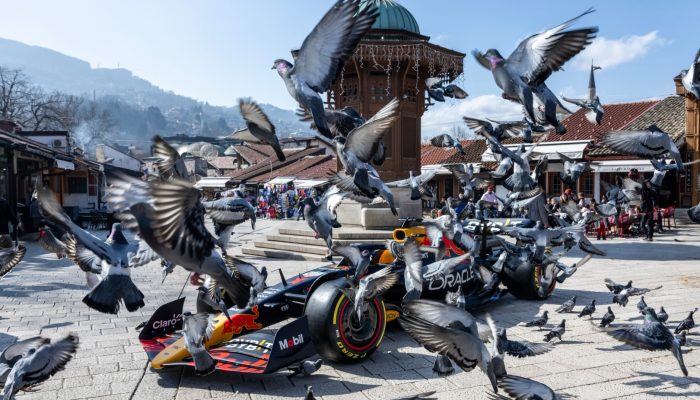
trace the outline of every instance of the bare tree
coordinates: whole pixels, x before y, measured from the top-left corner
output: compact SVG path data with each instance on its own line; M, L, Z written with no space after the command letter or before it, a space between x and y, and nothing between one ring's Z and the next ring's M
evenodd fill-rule
M115 132L116 124L108 110L101 109L95 101L91 101L81 108L78 114L78 123L74 130L74 137L85 150L97 140L104 140L109 134Z
M0 118L21 121L27 113L29 101L29 93L30 86L28 77L20 69L10 69L0 65Z

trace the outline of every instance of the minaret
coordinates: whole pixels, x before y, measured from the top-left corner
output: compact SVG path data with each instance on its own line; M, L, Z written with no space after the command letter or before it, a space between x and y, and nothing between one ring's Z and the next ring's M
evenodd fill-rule
M591 65L591 69L590 72L588 90L588 98L590 102L594 102L596 95L596 89L594 75L594 71L602 68L598 66L594 66L592 61Z

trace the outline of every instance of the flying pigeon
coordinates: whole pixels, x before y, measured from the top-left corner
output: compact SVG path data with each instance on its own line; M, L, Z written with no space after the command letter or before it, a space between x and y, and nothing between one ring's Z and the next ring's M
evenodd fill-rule
M355 270L352 284L357 285L362 277L364 277L370 264L370 253L368 249L361 250L357 247L353 246L337 246L332 248L332 251L340 255L346 259Z
M235 226L250 219L252 228L255 229L256 218L255 209L248 201L243 198L235 197L225 197L217 200L201 202L214 224L215 228L215 233L219 236L217 240L217 244L225 254L232 233Z
M441 354L437 354L432 370L439 376L442 377L448 376L454 373L454 367L449 357Z
M287 371L291 372L289 379L298 375L309 376L320 369L323 364L323 359L320 358L314 361L306 360L301 363L289 366Z
M177 179L169 182L154 181L146 182L125 176L114 181L108 190L108 202L116 212L129 213L135 221L141 238L159 255L169 261L199 275L210 275L231 297L239 308L245 307L250 299L249 288L239 279L231 274L223 256L215 250L216 240L206 228L204 221L205 210L201 202L201 192L193 187L189 182Z
M539 355L543 354L552 350L552 346L549 344L541 344L524 341L513 341L508 339L505 327L498 330L498 337L497 341L498 353L506 353L512 356L520 358Z
M633 288L632 287L632 281L627 281L629 282L625 285L620 284L616 283L610 279L609 278L605 278L605 284L609 291L615 294L619 294L621 292L625 289Z
M174 178L181 178L185 179L189 177L189 173L184 162L179 153L163 139L157 135L153 139L153 155L159 159L156 163L156 167L162 180L170 180Z
M407 179L386 183L387 187L410 187L411 191L411 195L410 196L411 200L420 200L427 190L425 186L428 182L432 180L436 174L437 170L435 169L431 169L414 178L413 171L409 171L409 178Z
M462 146L460 142L452 137L451 135L445 133L445 134L438 135L430 139L431 146L450 149L455 147L461 155L466 155Z
M266 282L268 275L267 269L264 265L260 270L253 265L239 258L226 255L224 255L224 262L234 276L237 275L243 285L251 288L251 294L248 305L251 307L257 304L257 294L262 293L265 289L267 287ZM215 279L212 280L216 283Z
M474 172L474 168L472 164L459 163L461 164L448 164L443 166L447 169L457 178L464 193L464 198L470 198L472 193L476 190L486 188L488 184L487 182L477 177L473 177Z
M20 243L15 247L0 250L0 277L4 276L12 270L23 258L26 252L26 248L25 245Z
M599 326L601 327L605 327L609 325L615 320L615 316L610 306L609 305L606 314L604 314L603 318L602 318Z
M39 237L38 242L41 247L48 252L55 253L58 259L66 258L66 248L64 243L56 237L48 226L43 226L39 228Z
M353 177L356 186L368 197L374 197L378 188L376 184L371 186L370 175L381 182L379 175L374 167L369 164L378 149L379 144L385 133L389 132L393 124L398 117L399 103L398 99L393 99L364 124L350 132L347 137L337 136L333 139L337 154L347 174Z
M444 102L446 97L458 99L465 99L468 95L466 91L454 84L444 85L442 79L437 77L430 77L425 80L428 95L433 99L440 102Z
M249 99L239 99L239 109L248 129L240 130L231 135L231 138L240 140L251 143L259 143L269 145L274 150L279 161L285 161L286 157L280 145L279 140L276 134L276 129L262 109L257 103Z
M75 264L85 273L87 287L92 289L100 283L102 271L102 260L91 251L80 244L72 234L68 233L65 240L67 258Z
M391 273L391 267L386 267L375 272L360 279L358 287L354 291L354 297L348 290L347 297L352 300L358 321L362 321L367 303L371 301L375 298L381 295L388 290L398 281L399 277L398 273Z
M37 199L42 210L51 221L67 232L73 235L79 243L92 253L102 264L108 266L108 274L84 297L83 302L91 308L104 313L117 314L121 303L123 302L128 311L135 311L145 305L143 293L136 286L130 277L130 258L138 251L138 243L129 243L122 232L122 227L120 223L113 224L111 232L106 241L101 240L75 224L65 213L50 190L43 187L37 190L38 195ZM90 262L95 265L97 260Z
M317 205L312 197L306 197L303 202L304 206L303 210L306 223L314 232L316 238L322 238L326 243L328 249L333 249L332 232L332 228L335 226L339 226L325 205L326 198L322 198L319 205Z
M464 295L461 285L458 285L456 291L447 291L445 298L445 304L451 305L460 309L464 310L466 307L466 298Z
M404 275L404 282L406 293L403 299L403 303L405 303L409 300L413 300L421 297L423 282L423 273L424 269L423 265L422 256L415 240L406 240L403 245L403 255L405 264Z
M12 400L17 392L39 384L45 381L59 371L63 370L65 366L72 358L78 347L78 337L72 334L54 343L50 343L50 339L40 338L34 338L9 346L0 356L0 377L4 376L3 400Z
M386 203L389 207L394 215L398 217L398 211L395 207L393 193L389 187L381 180L375 169L367 177L371 194L368 198L363 190L358 187L353 177L343 172L338 172L331 175L329 182L333 185L337 186L340 192L347 192L356 197L348 197L354 200L364 203L378 204L382 203ZM332 208L329 203L328 208Z
M585 48L594 39L599 28L595 27L572 30L566 30L579 18L594 11L590 9L582 14L555 27L527 38L521 42L513 53L506 59L495 49L490 49L484 54L475 49L472 53L477 61L485 68L492 72L496 83L503 91L503 96L508 99L516 101L523 105L527 117L532 121L538 122L535 103L544 108L544 120L556 128L557 133L563 134L566 130L556 117L557 109L563 107L545 84L546 79L555 71L559 70L566 62Z
M612 329L606 328L605 332L614 338L627 344L637 348L653 351L668 350L672 352L677 359L684 376L688 376L687 370L684 364L679 342L665 325L658 321L655 311L649 307L644 310L644 322L640 325L633 325Z
M323 103L320 93L326 92L337 75L342 71L345 61L352 56L358 43L373 24L378 15L378 9L373 6L360 7L360 0L338 0L319 22L305 39L298 53L295 66L282 58L274 61L272 69L276 69L278 73L284 82L289 93L302 107L310 111L317 129L325 136L329 138L333 137L325 118Z
M192 357L195 367L195 373L198 375L207 375L215 371L216 362L205 348L205 342L211 337L213 330L214 319L213 315L205 313L192 314L186 311L183 315L183 335L185 347Z
M213 314L219 312L223 313L230 321L230 316L226 307L222 307L220 302L221 300L219 295L220 293L216 284L211 282L211 278L207 276L205 279L205 284L198 287L197 292L198 290L196 301L196 309L197 313Z
M592 317L592 315L595 311L596 309L595 305L596 301L597 300L593 299L590 305L586 305L578 315L578 317L580 317L587 316Z
M575 307L577 296L573 296L570 300L568 300L565 302L555 310L558 313L570 313L573 309Z
M494 368L489 351L476 333L460 321L451 321L445 326L441 326L430 321L419 317L413 313L398 318L402 328L415 340L428 350L448 357L466 372L473 370L477 366L488 376L495 392L497 392L496 379Z
M700 51L699 49L694 58L693 62L688 70L682 70L680 74L681 76L681 81L685 89L696 97L696 99L700 99Z
M674 334L678 334L683 331L688 331L689 333L691 329L695 327L694 317L694 313L695 311L696 313L697 309L696 307L693 311L689 312L689 314L685 319L681 321L677 327L675 329Z
M545 326L548 320L548 311L545 310L541 316L537 317L531 321L525 323L526 328L527 327L541 327Z
M602 143L614 150L624 154L634 155L643 158L660 158L669 153L675 161L679 171L684 172L685 168L680 152L676 144L671 137L657 126L652 124L644 131L616 131L606 134L603 139Z
M668 321L669 316L665 310L663 306L662 307L661 305L660 310L657 314L657 319L660 321L658 322L666 323L667 319Z
M508 375L498 378L498 386L513 399L520 400L557 400L567 398L567 397L557 395L551 388L544 384L530 379L512 375ZM503 400L509 398L504 396L496 395L489 393L491 399Z
M463 119L469 128L477 134L483 136L484 131L500 142L505 139L510 138L517 137L527 126L526 122L522 120L520 121L502 121L484 120L472 117L463 117Z
M576 185L577 180L583 173L591 170L586 163L582 162L577 162L573 159L561 153L557 152L560 160L563 161L564 165L563 171L560 171L559 175L561 180L568 185L572 186Z
M537 183L530 175L530 169L529 158L538 144L547 139L547 134L540 136L537 142L527 149L522 144L515 150L511 150L498 142L497 146L504 157L511 158L514 164L512 174L503 182L503 186L512 191L521 191L533 189ZM488 138L492 137L487 133L483 133Z
M544 340L545 342L549 342L555 337L557 337L560 341L562 340L562 336L565 332L565 319L563 319L560 324L550 330L545 336Z
M591 64L589 79L588 96L586 99L570 99L562 96L563 100L576 105L587 110L588 110L585 115L587 120L591 123L597 125L601 125L604 114L604 110L599 98L596 94L596 90L594 74L595 70L601 69L601 67Z
M648 307L644 299L644 296L641 296L641 298L637 304L636 306L640 313L644 313L642 312Z

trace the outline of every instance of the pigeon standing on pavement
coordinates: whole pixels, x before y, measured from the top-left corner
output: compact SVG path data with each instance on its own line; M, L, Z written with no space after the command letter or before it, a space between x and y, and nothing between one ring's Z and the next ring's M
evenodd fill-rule
M0 277L4 276L12 270L23 258L26 253L26 249L25 245L20 243L17 246L6 249L0 250Z
M560 324L555 327L552 328L545 336L544 340L545 342L549 342L555 337L559 339L560 341L562 340L562 336L565 332L566 331L565 327L565 323L566 319L562 320Z
M633 155L643 158L661 158L668 153L674 159L680 172L685 172L685 167L681 154L676 144L669 134L663 131L656 125L653 124L643 131L614 131L609 133L604 136L602 143L622 154Z
M545 326L548 320L548 312L546 309L542 314L542 315L530 321L525 323L526 328L527 327L541 327Z
M546 85L545 81L554 71L558 71L569 60L590 44L598 31L597 27L567 30L577 19L594 11L590 9L582 14L555 27L540 33L531 36L522 41L509 57L505 59L496 49L490 49L484 54L475 49L472 53L477 61L485 68L492 72L495 82L503 91L503 97L518 102L523 105L526 116L532 121L537 122L541 119L536 113L536 104L543 108L544 120L553 126L560 135L567 131L556 117L557 109L564 109L556 97Z
M245 142L266 144L270 146L274 150L279 161L285 161L286 157L280 145L279 140L276 134L276 129L262 109L257 103L249 99L239 99L239 109L248 129L241 130L234 133L231 138L241 140Z
M549 344L542 344L525 341L514 341L508 339L505 327L498 330L497 346L498 348L498 353L506 353L512 356L521 358L540 355L552 350L552 346Z
M678 334L683 331L688 331L689 333L691 329L695 327L694 317L694 313L698 310L697 309L696 307L693 311L690 311L688 316L683 320L679 323L679 324L675 329L674 334Z
M11 351L23 350L23 354L17 353L12 358L13 365L3 364L3 361L10 361L4 357L8 356L6 348L0 360L0 376L2 376L2 370L11 367L11 369L4 380L3 400L12 400L17 392L35 385L39 384L63 369L72 358L78 347L78 337L72 334L52 344L47 338L38 346L24 346L16 347Z
M58 259L66 258L66 248L65 244L54 235L50 228L46 226L39 227L39 237L38 242L41 247L48 252L55 253Z
M183 335L185 347L192 357L194 364L196 375L207 375L215 371L216 362L205 348L205 342L211 337L213 330L214 319L213 315L205 313L192 314L186 311L183 315Z
M649 307L644 310L644 322L640 325L633 325L612 329L607 327L606 332L614 338L627 344L637 348L653 351L668 350L674 354L684 375L688 377L688 372L683 361L682 352L678 341L667 327L662 323L658 321L655 311Z
M573 296L572 298L568 300L558 307L555 311L558 313L569 313L572 311L576 304L577 296Z
M641 296L641 298L637 304L636 306L640 313L643 313L644 311L647 307L647 305L644 299L644 296Z
M606 314L604 314L599 326L601 327L605 327L609 325L615 320L615 316L610 306L608 306Z
M696 99L700 100L700 50L698 50L689 69L687 70L682 70L680 74L681 76L681 81L686 91L693 94L696 98Z
M287 371L291 372L289 379L298 375L309 376L320 369L323 364L323 359L320 358L314 361L306 360L301 363L289 366Z
M578 315L578 317L588 316L591 318L596 309L595 305L596 301L597 300L593 299L590 305L586 305Z
M450 149L452 148L456 148L460 154L464 155L466 154L460 142L452 137L451 135L447 134L442 134L434 137L430 139L431 146Z
M283 59L278 59L274 61L272 69L276 70L284 82L287 89L292 98L311 113L317 129L325 136L331 139L334 135L330 130L325 119L323 101L320 94L326 92L344 66L345 61L353 55L357 45L365 34L372 26L378 15L378 9L372 5L360 7L361 2L357 0L338 0L324 16L305 39L298 53L295 65Z
M657 314L657 320L658 318L659 322L666 323L667 319L668 321L669 316L665 310L663 306L661 306L659 311Z

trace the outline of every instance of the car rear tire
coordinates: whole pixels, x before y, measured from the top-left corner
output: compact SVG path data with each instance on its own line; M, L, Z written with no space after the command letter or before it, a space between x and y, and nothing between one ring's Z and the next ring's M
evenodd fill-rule
M383 301L378 297L368 305L362 323L358 323L352 304L340 289L348 287L348 282L344 278L323 283L313 292L307 302L305 310L308 320L309 327L316 350L323 358L331 361L343 363L354 363L362 361L372 354L380 345L385 333L386 325L386 309Z
M511 294L521 299L532 300L543 300L551 296L556 286L556 281L555 279L549 289L541 296L539 292L541 268L539 264L531 263L527 265L522 265L514 271L509 271L508 268L504 268L503 281Z

